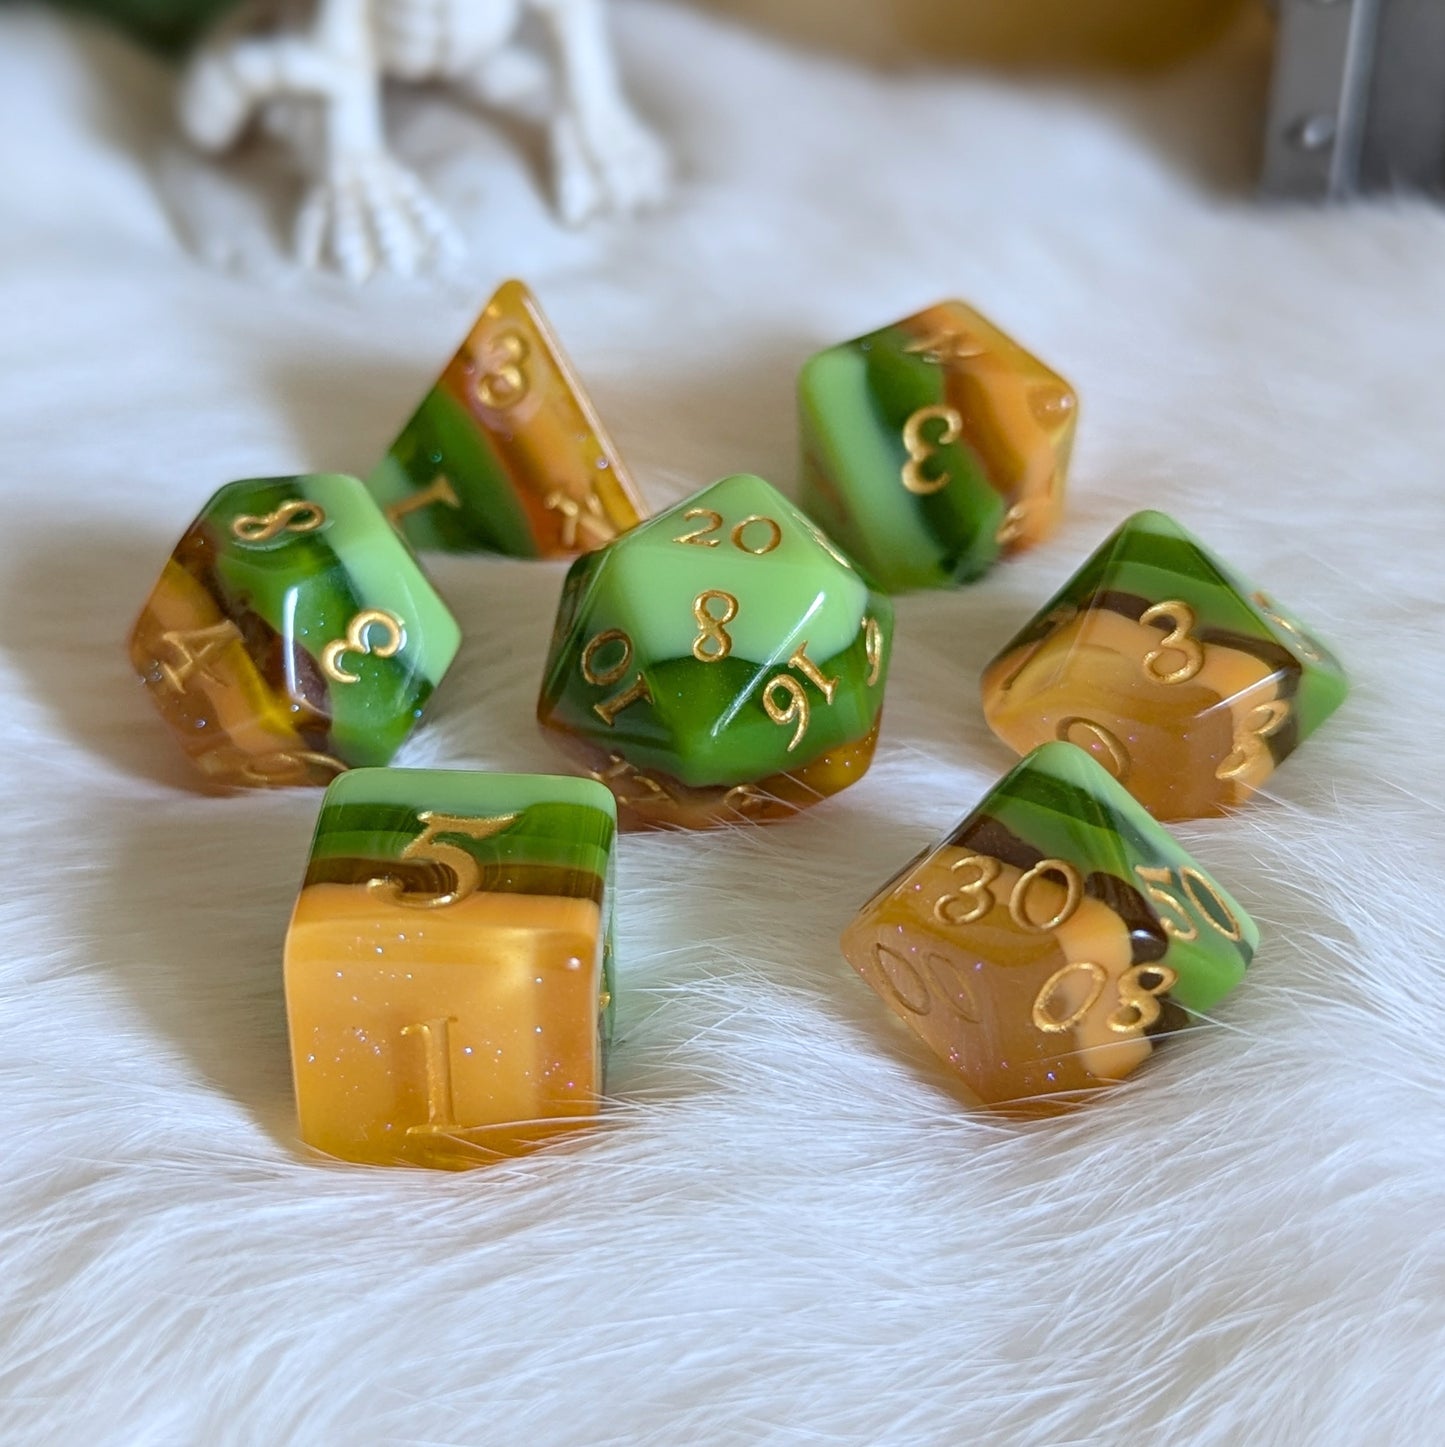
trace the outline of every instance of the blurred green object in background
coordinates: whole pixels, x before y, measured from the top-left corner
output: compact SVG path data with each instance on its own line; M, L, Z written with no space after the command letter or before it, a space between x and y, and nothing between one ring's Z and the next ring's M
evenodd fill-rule
M237 0L55 0L58 8L100 16L117 24L158 49L175 52L185 47L212 23L217 16L234 5Z

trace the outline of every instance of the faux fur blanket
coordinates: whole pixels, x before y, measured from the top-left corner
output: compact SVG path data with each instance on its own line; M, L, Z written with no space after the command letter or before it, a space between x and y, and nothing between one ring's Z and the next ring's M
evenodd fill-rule
M118 40L18 9L0 14L0 486L3 490L5 884L0 1071L0 1441L21 1444L451 1443L530 1447L713 1444L1418 1444L1445 1441L1445 786L1441 768L1445 219L1420 202L1317 212L1263 209L1250 201L1259 70L1229 45L1168 82L1043 89L960 73L891 78L807 55L656 0L621 0L618 38L638 101L676 145L685 175L675 205L655 219L563 234L514 140L442 96L397 96L395 136L471 236L472 262L446 289L379 285L359 293L288 269L272 228L294 199L264 150L224 178L171 140L169 72ZM174 539L208 493L232 477L371 466L497 281L515 272L534 284L654 505L736 469L794 482L794 374L810 351L954 294L979 304L1079 386L1083 416L1068 519L1057 539L966 591L906 597L878 762L862 783L789 825L703 836L629 836L620 853L620 1026L607 1127L521 1162L461 1175L351 1169L307 1159L294 1139L279 955L318 800L309 792L200 795L127 667L121 640ZM1216 1021L1172 1042L1136 1080L1067 1120L1019 1126L965 1112L938 1067L841 962L837 935L877 882L966 813L1011 760L980 717L980 666L1125 513L1163 507L1307 620L1347 661L1355 693L1245 813L1177 832L1262 924L1264 947ZM562 766L531 717L560 568L451 557L432 570L467 630L462 656L403 763L524 770Z

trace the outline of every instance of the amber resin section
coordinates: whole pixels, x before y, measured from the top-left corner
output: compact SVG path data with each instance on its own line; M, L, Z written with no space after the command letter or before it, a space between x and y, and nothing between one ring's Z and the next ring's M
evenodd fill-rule
M586 780L403 770L359 770L345 776L327 792L307 876L288 932L285 960L286 993L301 1137L311 1147L348 1161L459 1169L522 1152L593 1122L599 1110L611 1006L611 852L616 820L608 791Z
M883 1001L958 1075L972 1098L984 1106L1024 1115L1055 1113L1134 1073L1168 1035L1218 1003L1240 981L1257 945L1257 931L1243 910L1082 750L1057 742L1038 750L1007 776L953 833L882 888L843 935L843 953Z
M500 288L367 483L388 516L414 546L424 549L497 552L525 558L569 557L598 547L634 526L645 512L630 478L587 393L530 290L514 279Z
M1323 645L1275 601L1232 573L1174 521L1159 512L1142 512L1127 521L986 668L982 681L984 712L995 733L1021 753L1054 738L1085 748L1157 818L1167 820L1217 815L1248 800L1292 751L1340 705L1346 694L1345 674Z

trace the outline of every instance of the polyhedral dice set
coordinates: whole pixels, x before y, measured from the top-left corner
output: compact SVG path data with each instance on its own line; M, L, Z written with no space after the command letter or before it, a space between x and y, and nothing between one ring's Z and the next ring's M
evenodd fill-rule
M1077 415L1076 394L1058 375L964 303L948 302L813 357L800 371L801 509L756 475L731 475L647 519L622 460L530 292L507 282L366 481L330 474L229 483L212 498L175 548L130 637L131 660L181 747L213 786L327 785L285 952L285 980L301 1138L346 1161L460 1168L528 1150L594 1120L611 1026L614 833L622 828L682 830L771 823L819 803L863 777L877 747L895 628L891 592L962 585L1057 529ZM1246 802L1346 696L1340 665L1298 619L1240 578L1169 517L1145 511L1125 521L983 671L985 719L1023 759L952 832L883 885L842 934L843 954L889 1009L941 1058L973 1104L1023 1115L1055 1112L1131 1075L1169 1034L1210 1012L1244 977L1259 936L1242 907L1157 822L1222 814ZM460 631L413 549L570 559L541 680L537 719L588 778L389 769L458 651Z

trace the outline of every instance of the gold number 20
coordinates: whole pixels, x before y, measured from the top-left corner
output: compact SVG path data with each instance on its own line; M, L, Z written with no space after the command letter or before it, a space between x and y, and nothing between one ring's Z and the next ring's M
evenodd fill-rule
M367 883L369 891L394 903L414 908L429 909L448 906L463 900L475 892L481 881L480 865L471 853L457 845L439 842L439 835L452 834L480 841L504 831L521 817L518 813L484 818L471 818L424 810L416 816L423 829L401 852L400 859L437 864L448 870L454 880L450 890L430 894L407 891L400 881L390 876L374 878Z

